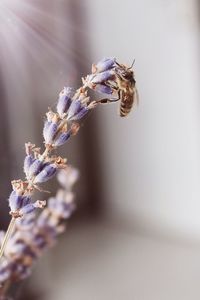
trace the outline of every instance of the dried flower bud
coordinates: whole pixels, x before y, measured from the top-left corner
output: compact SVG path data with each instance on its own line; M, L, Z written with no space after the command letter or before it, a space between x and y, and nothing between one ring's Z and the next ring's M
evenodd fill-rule
M77 114L79 113L82 107L81 102L79 99L75 99L77 100L73 100L70 107L68 111L67 119L69 120Z
M73 89L69 87L64 87L64 88L59 95L59 97L57 105L57 111L58 113L62 118L63 114L67 113L68 110L72 102L72 100L71 98L73 97L74 93Z
M26 156L24 160L24 172L28 178L28 176L29 170L31 165L33 164L34 160L35 160L33 156L29 154L29 155Z
M44 208L45 204L46 206L46 201L43 201L39 200L34 203L31 203L21 208L19 212L22 215L31 213L37 208Z
M59 146L63 145L70 137L71 135L71 130L69 130L69 131L62 133L57 137L54 143L54 144L56 147Z
M37 176L35 177L34 182L35 183L40 183L45 182L52 178L55 174L57 170L57 168L56 164L47 164Z
M105 71L110 69L114 67L116 60L115 58L105 58L101 60L96 64L93 64L92 67L92 73L97 73Z
M109 94L109 95L113 93L113 92L112 88L108 86L105 84L97 84L94 86L94 90L100 93Z
M74 120L79 120L83 118L88 112L89 111L88 106L83 106L77 114L73 116L74 117L70 119L72 120L76 121Z
M54 140L54 138L57 132L58 128L58 123L56 123L52 121L48 122L47 120L44 125L43 132L43 136L46 144L52 144Z
M34 161L29 168L28 173L27 171L28 177L28 178L32 178L32 177L37 175L42 169L44 166L44 162L38 159L35 159Z
M114 80L115 78L115 74L113 70L108 70L110 71L105 71L101 73L98 73L94 75L91 75L91 77L89 77L91 81L91 83L96 84L101 84L106 83L106 81L110 80Z
M31 198L28 196L26 196L18 195L16 191L12 191L10 195L8 200L9 204L9 206L12 212L18 211L20 209L24 206L25 206L31 202Z

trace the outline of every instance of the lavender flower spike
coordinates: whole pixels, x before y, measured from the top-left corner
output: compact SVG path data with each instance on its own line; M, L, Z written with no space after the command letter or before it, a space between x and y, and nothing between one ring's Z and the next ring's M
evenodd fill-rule
M73 184L77 177L77 171L70 175L70 168L58 176L64 188L57 193L56 196L51 198L45 209L46 201L32 201L35 190L40 188L36 185L47 181L55 175L58 169L66 169L66 159L51 153L59 146L64 144L71 136L76 135L80 127L80 122L85 115L99 104L104 103L106 99L99 99L92 101L87 95L88 90L92 89L101 93L117 95L122 91L132 97L134 84L133 72L130 68L118 63L114 58L105 58L92 67L92 73L83 78L83 85L74 92L72 88L65 87L59 95L56 112L49 110L46 114L46 119L43 130L44 144L43 153L31 143L26 143L26 156L24 162L24 172L27 177L23 180L12 180L12 186L13 190L10 195L8 200L10 208L11 220L5 233L2 239L0 236L0 259L4 254L4 260L0 260L0 285L3 284L3 291L0 295L5 296L5 291L7 287L7 283L12 283L23 279L29 275L33 264L46 248L50 247L56 240L58 235L65 230L64 220L69 218L75 208L74 198L71 189ZM36 208L44 208L38 217L36 213Z

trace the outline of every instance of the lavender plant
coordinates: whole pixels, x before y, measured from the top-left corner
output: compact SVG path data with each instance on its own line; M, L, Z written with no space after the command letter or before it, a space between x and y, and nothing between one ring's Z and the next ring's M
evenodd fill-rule
M29 275L32 264L41 254L44 250L54 243L58 234L64 231L63 220L68 219L74 209L73 195L71 192L71 188L77 177L77 172L66 165L67 160L52 153L60 146L64 145L72 136L76 135L80 128L80 123L86 114L93 110L99 104L122 100L119 95L122 89L126 97L126 90L130 97L130 79L127 79L124 73L126 68L118 63L115 58L106 58L92 65L92 73L82 79L83 85L76 90L70 87L65 87L59 94L55 113L50 109L46 114L46 118L43 129L44 145L43 151L30 142L25 144L25 149L26 155L24 161L24 167L25 179L14 180L11 182L12 186L12 191L9 197L8 201L10 209L11 221L6 232L1 232L0 241L1 245L0 254L0 282L2 285L2 295L4 295L5 286L10 282L23 279ZM56 197L49 199L45 209L46 201L33 199L35 190L42 191L40 185L54 177L57 172L60 179L64 178L65 187L57 193ZM92 101L88 93L89 88L106 97ZM37 218L36 214L36 208L44 209Z

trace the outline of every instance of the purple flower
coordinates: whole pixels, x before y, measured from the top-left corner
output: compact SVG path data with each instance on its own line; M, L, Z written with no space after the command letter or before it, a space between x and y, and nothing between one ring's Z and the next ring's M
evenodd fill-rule
M70 119L75 121L76 120L80 120L81 119L88 113L89 109L87 106L82 106L82 107L79 112L72 117L72 118Z
M12 210L10 211L16 211L22 207L23 205L23 196L17 194L16 191L12 191L10 195L8 200L10 209Z
M20 209L24 206L25 206L31 202L31 198L28 196L26 196L18 195L16 191L12 191L10 195L8 200L9 202L9 206L12 212L14 212Z
M28 155L25 157L24 164L24 172L26 175L27 177L28 175L29 169L31 165L34 161L34 157L32 155Z
M31 213L36 209L34 205L35 204L31 204L31 203L23 207L22 208L20 211L20 212L22 215Z
M30 178L37 175L42 169L44 165L44 162L38 159L35 159L34 161L29 168L28 172L26 173L28 173L28 177Z
M108 70L110 71L105 71L101 73L98 73L93 76L93 79L91 76L91 81L93 84L97 84L97 83L101 84L104 83L109 80L113 80L115 77L115 72L114 74L113 70Z
M19 230L24 231L30 230L35 224L35 220L36 216L35 213L29 214L24 217L18 218L16 220L16 226Z
M78 99L74 100L73 100L69 108L68 113L67 119L69 120L70 119L73 117L78 113L79 113L82 108L82 105L80 100Z
M19 210L19 214L23 215L31 213L34 211L36 211L34 210L38 208L42 208L46 205L46 201L43 201L39 200L33 203L30 203L23 207Z
M74 92L72 88L68 87L64 87L63 91L60 93L57 105L57 110L58 114L62 117L64 113L66 113L68 110L71 104L72 100L71 98L73 97Z
M44 139L46 144L50 144L53 143L55 135L56 135L58 128L58 123L51 121L46 121L44 125L43 133Z
M60 146L62 145L70 138L71 134L71 130L67 130L69 131L60 134L56 139L54 143L55 146Z
M49 132L48 133L49 129L49 128L52 122L47 120L46 120L44 124L43 131L43 136L45 140L45 142L48 138Z
M112 88L104 84L96 84L94 90L100 93L110 94L114 93L113 92Z
M34 182L35 183L40 183L48 181L50 178L54 176L57 170L57 166L54 164L47 164L37 176L35 177Z
M106 71L114 67L116 60L115 58L105 58L101 60L96 64L93 64L92 69L92 73L97 73L101 72Z

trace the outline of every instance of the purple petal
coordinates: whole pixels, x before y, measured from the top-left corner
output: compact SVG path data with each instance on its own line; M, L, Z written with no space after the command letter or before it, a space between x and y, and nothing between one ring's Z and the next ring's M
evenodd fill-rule
M31 198L29 196L25 196L17 195L18 194L14 191L12 191L10 195L8 200L9 202L9 206L12 212L13 211L18 211L16 210L23 208L21 207L25 206L31 202Z
M116 60L115 58L104 58L95 65L94 66L94 71L97 72L102 72L110 69L113 68Z
M56 146L60 146L62 145L70 138L71 134L71 130L70 130L66 132L61 134L60 135L56 140L54 144Z
M52 143L55 136L58 128L58 124L53 122L47 122L51 124L48 124L45 122L43 133L43 134L45 141L46 144L50 144Z
M102 83L106 82L108 80L112 80L116 77L115 76L112 70L110 71L106 71L101 73L97 73L92 79L92 82L93 84Z
M68 116L67 118L69 119L78 113L79 113L80 109L81 109L82 105L80 101L81 100L73 100L70 107L68 111Z
M102 84L97 84L95 87L95 91L100 92L98 93L110 94L108 95L112 94L113 91L112 88L106 85Z
M22 205L22 207L25 206L31 202L31 197L27 196L24 196L22 200L23 200Z
M21 208L23 204L23 196L16 195L18 194L14 191L12 191L10 195L8 200L10 209L12 210L10 211L15 211Z
M72 97L74 93L72 88L68 87L65 87L63 91L60 93L57 105L57 111L61 116L65 113L66 113L70 106L72 101L71 98Z
M51 122L46 120L44 124L43 131L43 136L45 140L48 138L48 133L49 127L51 124Z
M24 160L24 172L26 175L27 177L28 175L29 169L31 165L34 161L34 157L31 155L27 155Z
M44 165L44 163L38 159L35 159L35 160L30 167L29 170L28 175L30 179L32 176L36 176L42 169Z
M83 118L88 112L89 111L88 107L84 106L85 107L81 107L83 108L75 115L70 119L72 120L79 120Z
M40 183L48 181L50 178L54 176L57 170L57 168L55 164L48 164L50 165L46 165L39 174L35 177L34 182L35 183Z
M33 212L36 208L34 205L35 204L27 204L27 205L23 207L20 209L20 213L24 215L24 214L28 214Z
M75 204L73 202L69 203L64 202L64 199L59 201L59 200L55 198L50 198L48 202L48 207L52 212L53 213L65 219L69 218L73 212L75 208Z
M19 227L19 230L25 230L25 231L30 229L34 227L32 226L35 226L35 219L36 217L34 213L32 214L30 214L26 216L19 218L16 219L16 225L18 229Z

